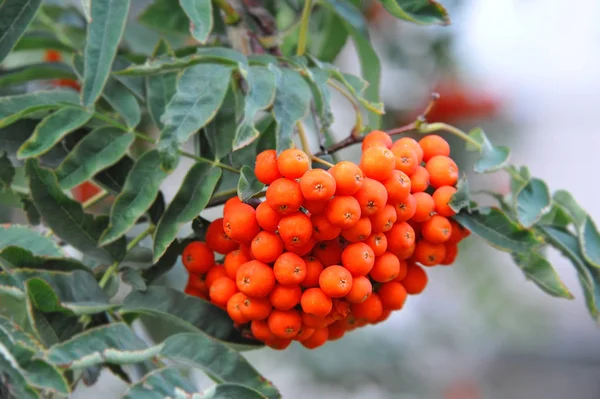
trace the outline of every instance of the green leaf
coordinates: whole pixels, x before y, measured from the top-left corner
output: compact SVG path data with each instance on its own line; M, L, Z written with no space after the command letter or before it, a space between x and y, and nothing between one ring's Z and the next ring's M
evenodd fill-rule
M587 214L576 201L572 194L567 191L563 190L559 190L554 193L553 198L553 203L557 206L561 208L565 213L569 215L575 227L580 228L585 222L587 218Z
M167 105L174 95L176 91L177 75L176 73L165 73L163 74L148 76L145 78L147 95L148 109L153 121L160 129L164 128L161 118L166 109Z
M42 2L41 0L5 0L0 3L0 64L4 59L14 46L30 24Z
M128 388L123 395L123 399L161 399L169 397L173 398L177 388L182 390L189 394L196 392L194 385L184 378L178 370L174 367L169 367L152 371L144 376L143 378Z
M310 53L314 55L316 58L325 62L333 62L337 57L347 42L348 32L346 29L340 29L340 26L343 26L343 20L334 12L332 11L322 15L322 22L317 34L311 37L310 48L311 49Z
M105 245L119 239L123 236L150 207L156 199L160 189L160 185L167 175L160 167L160 160L158 151L152 150L142 155L135 163L125 182L122 192L116 198L111 209L110 218L110 222L100 239L101 245Z
M0 87L4 87L12 85L17 85L38 80L61 79L76 79L76 76L68 65L62 63L55 62L51 63L37 63L5 70L0 75Z
M180 4L190 21L190 30L193 37L199 42L203 44L206 43L212 29L213 24L212 11L212 5L211 0L180 0Z
M474 169L476 173L487 173L496 171L501 169L507 165L510 157L510 151L507 147L501 146L495 146L490 142L482 129L477 128L469 132L469 136L479 143L481 145L480 154L480 158L475 162Z
M79 98L76 92L72 90L60 89L62 90L56 90L42 91L12 96L0 97L0 128L7 126L21 119L34 112L58 108L64 105L79 105Z
M163 154L163 168L167 170L173 170L177 164L179 147L188 140L191 135L204 126L214 118L224 99L228 89L232 70L228 67L215 64L205 64L191 67L184 71L177 84L177 91L169 103L161 120L164 124L158 145Z
M243 97L240 91L236 91L232 86L228 91L219 110L213 119L204 128L202 133L210 149L211 154L210 158L218 160L222 159L226 157L229 161L232 156L232 147L237 125L238 115L241 111L243 101Z
M0 331L8 335L14 343L18 344L23 347L29 349L33 353L43 350L43 346L31 335L25 332L21 327L8 317L0 316Z
M65 378L57 369L41 359L35 359L24 366L24 375L30 386L40 389L44 391L64 396L68 395L71 392L67 381Z
M600 323L600 273L598 269L588 264L584 259L577 237L570 232L566 230L548 226L541 226L537 229L541 231L549 243L557 249L565 256L569 259L578 272L578 276L585 296L587 306L590 313L597 323Z
M142 276L146 283L150 284L173 268L177 261L183 249L182 245L180 244L179 240L175 240L167 249L164 255L156 262L148 268L142 272Z
M151 4L140 14L138 18L141 23L150 28L166 33L176 33L185 35L189 34L189 22L188 18L177 0L156 0Z
M39 233L25 226L13 225L5 227L0 226L0 250L12 246L16 246L26 248L33 253L37 255L48 256L61 256L62 252L60 249L52 239L43 236Z
M12 50L13 53L17 51L42 50L51 49L70 53L74 51L74 49L46 33L34 32L28 32L21 37Z
M209 389L203 392L201 398L204 399L263 399L271 397L281 397L279 396L267 396L253 389L241 385L229 383L225 383L216 385Z
M4 247L0 252L0 267L6 270L13 269L24 268L51 271L59 271L68 272L78 270L92 272L89 268L73 258L64 258L46 255L42 256L36 255L30 251L31 247L26 247L27 249L15 246Z
M135 135L130 132L123 132L122 130L110 127L102 127L94 130L88 134L80 141L76 145L65 159L55 171L60 185L64 189L70 189L88 180L98 172L114 164L126 154L129 147L135 139Z
M446 25L450 23L448 13L444 7L436 1L432 0L379 0L387 11L391 14L400 19L419 24L441 24Z
M33 157L37 157L45 153L68 134L81 127L87 123L92 117L93 113L77 108L66 107L58 110L41 121L36 128L33 134L18 150L17 155L20 159L25 159Z
M332 10L347 24L357 32L366 37L369 37L367 22L359 8L350 1L334 0L324 0L323 5Z
M291 147L292 143L292 136L296 123L308 114L310 103L310 88L298 72L285 68L280 69L271 65L269 68L276 73L277 85L276 94L273 106L273 115L277 123L277 150L279 152Z
M519 253L530 251L539 245L539 243L531 231L523 229L511 220L500 210L496 208L483 208L470 214L464 213L459 213L453 217L460 224L468 229L474 234L484 239L492 246L502 251Z
M67 197L59 186L56 176L50 171L39 166L36 160L27 160L26 170L29 180L29 185L33 201L48 226L53 230L56 235L77 249L89 256L106 263L111 263L124 257L126 244L124 239L120 240L109 246L103 247L98 247L98 240L108 221L103 217L95 218L83 211L81 204Z
M32 226L38 226L41 222L41 216L34 203L30 200L28 196L22 194L21 201L22 209L25 213L28 223Z
M116 75L115 72L125 69L132 64L123 56L117 56L114 61L113 66L113 74L111 74L111 78L112 78L119 82L124 86L132 93L134 94L137 99L144 103L146 102L145 81L142 77ZM144 58L145 61L145 55Z
M181 333L170 337L165 341L160 354L172 360L186 364L203 370L216 381L220 383L229 382L242 384L258 391L269 398L280 398L279 393L275 387L264 379L237 351L204 334L192 333ZM202 350L191 351L190 348L202 348Z
M96 183L114 195L118 195L122 190L126 180L135 162L130 156L125 156L118 161L118 162L106 169L96 174L93 179L95 183Z
M318 68L310 68L310 72L312 79L310 79L309 84L311 84L311 89L316 110L321 121L321 131L323 132L329 130L334 120L333 112L331 106L331 93L328 84L329 78L329 74L325 71Z
M545 182L537 178L533 178L517 193L515 198L516 206L517 218L520 224L527 228L531 227L540 220L543 214L549 211L551 207L551 199L549 189Z
M17 361L9 351L3 342L0 342L0 373L2 384L0 387L0 394L8 398L31 399L36 399L40 398L39 394L29 385L25 377L25 372L19 365Z
M453 211L459 213L462 209L466 209L469 213L471 210L471 200L467 176L463 175L458 182L456 187L457 191L452 197L448 204Z
M539 222L540 224L553 226L563 228L567 228L571 223L571 217L565 212L563 208L559 206L555 203L553 203L550 211L543 216L542 217Z
M254 171L250 166L244 165L241 169L240 177L238 183L237 191L238 195L243 201L247 200L264 189L264 184L259 181L256 177Z
M147 289L147 286L139 271L128 267L123 269L121 276L123 282L129 285L135 290L139 290L143 291Z
M513 254L513 258L522 270L527 278L534 282L538 287L551 296L560 297L570 299L574 298L572 294L562 281L548 260L537 252L529 252L531 253Z
M222 174L221 169L206 163L196 163L188 172L179 190L165 212L158 224L154 237L154 263L163 255L176 236L182 225L191 221L206 207Z
M124 300L123 305L119 311L122 315L133 314L143 314L162 318L188 332L196 332L201 331L220 340L232 342L240 342L251 345L257 345L256 341L243 340L239 331L233 326L233 322L225 311L210 303L201 299L190 296L171 288L163 286L150 286L145 292L135 291L129 294Z
M6 152L0 150L0 190L7 189L11 186L13 179L15 175L15 169Z
M600 234L594 222L588 215L585 221L579 232L581 250L585 260L594 266L600 267Z
M102 92L109 76L119 43L123 34L131 0L93 0L91 8L91 21L88 26L88 31L85 49L85 61L83 85L81 93L83 106L89 107L94 104Z
M84 326L80 323L79 316L76 316L71 313L53 312L44 313L32 306L30 301L28 301L29 315L29 320L36 334L44 344L47 347L69 339L73 336L83 331Z
M255 127L254 122L257 112L265 109L272 105L275 97L275 74L268 68L261 66L251 66L248 75L246 79L249 87L244 110L244 117L237 129L232 149L236 150L248 145L258 138L260 133Z
M153 357L160 351L160 346L148 348L142 339L136 336L132 330L124 323L113 323L113 324L91 329L77 335L65 342L54 345L46 353L46 360L52 364L65 368L76 369L82 369L97 364L105 363L120 364L129 364L139 362Z

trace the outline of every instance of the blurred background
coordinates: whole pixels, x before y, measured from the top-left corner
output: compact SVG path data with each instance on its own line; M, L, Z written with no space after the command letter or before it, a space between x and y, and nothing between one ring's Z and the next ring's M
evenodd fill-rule
M423 294L409 298L403 310L395 313L385 323L358 330L313 352L295 344L282 353L267 348L244 354L261 373L279 387L285 399L317 398L532 399L596 399L600 397L600 331L588 314L576 274L570 263L555 252L549 258L577 299L570 301L549 297L526 280L507 254L495 251L473 237L464 241L454 267L429 270L430 284ZM392 128L411 121L425 106L433 90L442 96L429 118L454 124L467 130L478 125L483 128L493 142L511 147L513 164L529 166L533 175L546 180L552 189L569 189L593 218L600 221L600 192L594 183L600 166L599 123L595 118L600 98L600 2L593 0L441 0L451 13L451 27L423 27L401 22L388 15L375 0L363 2L372 37L382 61L382 96L386 107L385 128ZM125 386L108 373L95 388L81 388L73 397L119 397ZM338 139L346 137L353 125L352 110L342 97L333 94L336 120L332 128ZM472 189L508 190L508 177L502 174L470 177ZM360 73L353 45L349 41L335 63L346 72ZM471 169L472 158L462 150L463 144L447 137L454 144L453 152L464 172ZM186 277L180 264L165 277L172 285L183 288ZM172 181L164 186L167 201L172 198L178 185ZM339 154L341 158L357 159L357 149L350 148ZM0 223L16 217L0 209ZM217 218L219 208L205 212L208 219ZM199 388L211 383L198 372ZM140 11L147 1L133 1Z

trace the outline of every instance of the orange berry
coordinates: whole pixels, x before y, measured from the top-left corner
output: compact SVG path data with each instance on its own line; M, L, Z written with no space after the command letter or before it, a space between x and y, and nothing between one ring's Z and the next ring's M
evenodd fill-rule
M227 214L231 209L234 205L242 204L243 203L240 198L237 195L227 200L224 205L223 211L223 215Z
M396 212L397 218L397 222L403 222L408 220L412 218L416 211L416 201L413 195L409 194L406 198L394 205Z
M293 179L301 178L304 173L310 168L310 160L306 153L298 149L287 149L282 151L277 158L277 167L282 176L286 178Z
M318 287L319 283L319 277L324 268L322 264L316 257L312 256L308 256L303 259L305 261L306 269L306 274L304 280L300 284L302 288L307 288Z
M252 260L242 265L238 270L236 277L237 286L240 291L251 297L266 297L271 291L275 285L275 277L273 271L273 269L264 263L257 260Z
M369 147L363 153L360 162L360 166L365 176L379 181L383 181L389 178L396 166L396 160L394 154L388 149L384 147Z
M444 244L435 244L425 240L420 240L416 245L414 255L414 259L421 264L425 266L434 266L438 264L444 260L446 253L446 248Z
M262 202L256 209L256 218L258 223L260 227L266 231L273 232L277 231L280 219L281 219L282 215L271 208L266 202Z
M398 274L394 280L400 282L405 278L407 271L408 264L406 260L404 259L399 259L399 270Z
M310 288L306 290L302 293L300 301L303 312L319 317L323 318L329 314L333 306L331 297L326 294L321 288L316 287L314 288Z
M378 294L373 292L366 300L360 303L354 303L351 305L352 313L355 319L359 321L363 320L369 322L376 322L383 312L383 306Z
M333 298L340 298L346 295L350 290L352 286L352 276L350 272L342 266L337 265L333 265L324 269L319 278L319 286L327 295Z
M365 240L371 234L372 230L371 220L367 217L361 217L355 225L349 228L342 231L342 237L350 242L357 242Z
M450 221L446 217L438 215L433 215L430 219L422 224L421 229L421 233L424 239L428 241L436 244L440 244L446 242L450 238L452 231L452 227Z
M363 171L354 163L347 161L340 161L328 171L334 178L336 182L336 187L335 196L346 196L353 195L361 187L363 179Z
M407 293L404 287L401 283L395 281L391 281L385 283L380 286L377 292L381 300L382 304L384 310L400 310L403 306L405 302L407 297Z
M222 254L226 254L238 248L240 244L228 237L224 230L223 222L223 218L219 218L210 223L205 235L206 244L215 252Z
M342 249L338 239L334 240L326 241L322 241L316 244L315 248L313 250L313 256L317 258L321 263L325 267L338 264L341 262Z
M311 215L312 216L323 213L327 207L329 203L329 201L316 201L304 200L302 207L307 210Z
M430 184L434 187L437 188L444 186L453 186L457 183L459 175L458 165L452 159L446 156L436 155L427 162L426 169L429 175Z
M392 312L392 311L388 309L384 309L381 315L373 324L377 324L382 322L388 319L390 316Z
M373 251L370 246L362 242L356 242L348 245L342 252L342 265L354 276L366 276L371 270L375 261L375 256Z
M280 310L287 310L291 309L297 305L300 301L302 295L302 291L299 285L288 285L276 284L269 296L269 300L273 307L274 308Z
M273 339L265 341L265 344L271 348L275 350L285 350L292 343L292 339L274 338Z
M290 310L284 311L274 309L268 317L268 324L269 328L274 335L279 338L292 339L297 335L302 325L302 319L297 310Z
M411 246L404 248L394 250L396 251L391 251L397 256L399 260L406 260L412 257L414 253L416 245L414 242Z
M451 235L447 243L457 243L459 242L469 235L470 235L470 232L465 228L454 220L450 218L450 222L452 227Z
M420 164L423 160L423 150L415 139L408 137L402 137L393 144L392 149L392 151L394 147L400 147L407 146L413 149L417 155L418 159L418 164Z
M415 171L419 163L418 156L416 152L411 147L407 146L400 146L396 147L392 147L391 150L395 157L395 169L403 172L407 175L412 175Z
M223 222L223 227L227 236L233 240L240 242L250 242L256 235L261 230L256 219L256 212L254 208L247 204L239 204L231 207L230 211L224 215Z
M453 264L458 254L458 245L455 243L447 243L445 244L446 250L446 254L444 258L440 264L443 265L449 265Z
M376 213L370 217L372 227L372 231L377 232L386 232L390 230L393 226L397 219L397 214L395 209L393 205L387 204L380 210Z
M228 277L226 272L223 266L221 265L215 264L207 273L205 277L205 284L207 289L210 290L210 289L215 281L222 277Z
M278 169L277 164L277 155L275 150L270 149L260 152L256 157L256 159L254 171L257 179L264 184L269 185L274 181L282 177Z
M227 277L221 277L214 281L211 285L209 291L209 296L212 302L218 305L222 306L226 306L229 300L237 291L236 285L234 281Z
M189 274L186 286L183 292L188 295L193 296L204 299L208 299L208 290L205 281L204 276Z
M313 227L309 217L301 212L298 212L293 214L285 216L280 220L279 227L279 234L286 246L299 247L307 243L311 239Z
M334 194L336 190L336 181L328 172L322 169L310 169L300 179L300 185L302 193L305 199L315 201L329 200Z
M435 204L435 211L440 215L446 217L450 217L456 214L450 207L449 203L456 192L456 188L449 186L441 186L435 190L432 196Z
M435 156L439 155L448 156L450 155L450 147L447 141L438 135L427 135L417 142L423 151L423 161L427 162L428 161Z
M393 253L387 252L375 259L374 265L369 275L374 281L378 282L383 283L394 280L397 276L400 270L400 261Z
M249 297L247 296L241 306L241 311L244 316L250 320L263 320L267 318L272 311L272 307L271 303L267 298L263 298Z
M386 233L387 241L387 249L389 252L396 253L396 252L409 247L415 243L415 234L414 230L408 223L404 222L395 223L391 230Z
M422 166L417 166L415 172L410 176L411 180L411 193L423 192L427 189L430 183L430 178L428 170Z
M369 216L374 214L383 208L387 202L388 196L385 186L380 182L370 178L364 178L362 186L354 195L360 206L362 216Z
M285 249L289 252L293 252L293 253L302 257L310 253L316 244L318 242L313 238L311 237L306 243L300 246L295 246L286 244Z
M205 273L214 265L215 257L213 252L205 242L193 241L184 248L182 255L182 263L189 273L194 274L201 274Z
M302 283L306 276L307 272L306 264L300 256L291 252L284 252L276 260L272 269L276 280L281 284L288 285L294 285Z
M227 254L224 259L224 268L228 277L232 279L236 279L238 269L245 263L253 259L243 251L238 249Z
M275 261L282 253L284 249L284 245L281 239L277 234L266 231L260 231L251 242L251 251L254 258L265 263L270 263Z
M368 148L375 146L381 146L387 148L391 148L393 143L392 139L390 135L382 131L374 130L365 136L362 142L362 151L364 151Z
M340 320L335 322L328 326L328 340L330 341L337 340L343 337L346 331L346 321L344 320Z
M430 219L434 212L435 207L435 203L431 195L427 193L423 192L413 193L413 196L416 202L416 209L414 214L411 219L416 222L424 222Z
M398 170L394 170L390 178L384 181L383 184L388 194L388 203L398 203L406 198L410 194L411 186L411 181L407 174L403 172Z
M371 282L368 277L362 276L354 277L352 287L348 294L343 298L352 303L359 303L363 302L372 294L373 288Z
M382 233L373 233L363 242L371 248L375 256L379 256L384 253L387 249L387 237Z
M257 340L265 341L275 339L275 335L269 330L268 324L266 320L256 320L251 322L250 326L252 334Z
M327 327L320 329L316 329L312 335L307 339L300 342L302 345L308 349L314 349L323 345L327 342L329 331Z
M242 307L244 302L247 297L246 295L240 292L237 292L228 299L227 306L227 311L231 319L237 324L245 324L250 320L242 314Z
M342 229L351 227L357 223L361 216L361 208L359 203L356 198L349 196L337 196L330 200L325 212L326 217L334 226L342 228Z
M428 278L426 273L424 269L417 265L413 263L408 265L407 272L405 278L401 282L405 289L407 293L413 295L418 294L422 292L426 286L428 282Z
M299 183L293 180L282 178L276 180L267 188L266 195L266 201L271 208L277 212L284 215L291 214L297 212L302 204L303 199Z
M330 320L324 317L319 317L302 311L301 315L303 326L305 326L311 328L317 329L327 327L330 322Z
M341 232L341 228L334 226L327 218L325 214L321 214L311 216L311 221L313 229L312 237L319 241L324 241L331 240L339 236Z
M294 340L298 341L302 341L306 340L312 336L312 335L315 331L315 329L304 325L302 325L298 333L294 338Z

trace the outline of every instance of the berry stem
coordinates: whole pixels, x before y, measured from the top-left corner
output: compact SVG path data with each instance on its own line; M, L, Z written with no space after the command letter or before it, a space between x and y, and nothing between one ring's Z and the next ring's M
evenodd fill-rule
M312 0L305 0L304 6L301 17L300 28L297 49L296 54L300 56L305 54L307 42L309 23L313 2Z
M311 160L315 162L320 163L324 165L330 167L332 167L335 166L331 163L324 160L313 155L312 157L311 155Z
M312 155L306 132L301 122L298 122L296 125L300 139L302 148L305 153L310 157L308 158L312 158Z
M474 146L478 151L482 151L482 145L463 131L456 127L439 122L429 124L427 123L422 123L418 124L418 131L423 134L432 133L438 131L445 131L453 134L459 137Z

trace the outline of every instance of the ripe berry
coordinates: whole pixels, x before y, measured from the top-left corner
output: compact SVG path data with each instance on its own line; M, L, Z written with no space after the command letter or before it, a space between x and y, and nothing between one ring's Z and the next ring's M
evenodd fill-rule
M294 285L302 283L306 276L307 272L307 266L303 259L298 255L291 252L284 252L276 260L273 267L273 271L275 278L280 284L289 285Z
M392 147L392 150L391 150L395 157L395 169L404 173L409 176L413 174L419 164L418 157L417 153L415 152L413 148L406 146L400 146L398 147Z
M373 233L363 242L366 244L373 250L374 256L379 256L384 253L387 249L387 237L382 233Z
M272 307L271 303L267 298L263 298L251 297L247 296L242 304L241 309L243 315L250 320L263 320L267 318L272 311Z
M224 205L223 211L223 215L227 214L234 205L242 204L242 203L241 199L237 196L234 196L226 201Z
M344 196L353 195L361 187L363 179L363 171L354 163L347 161L340 161L328 171L334 178L336 182L336 187L335 196Z
M282 178L276 180L267 188L266 195L266 201L272 209L284 215L291 214L297 212L302 204L303 199L299 183L293 180Z
M446 217L438 215L434 215L427 221L423 223L421 229L421 233L424 239L428 241L436 244L440 244L446 242L450 238L452 231L452 227L450 221Z
M441 137L437 135L428 135L419 140L419 145L423 151L423 161L427 162L433 157L438 155L449 156L450 154L450 147L447 141Z
M329 203L329 201L318 201L304 200L302 206L305 210L309 212L311 216L317 215L323 213L327 207Z
M214 265L215 257L213 252L205 242L193 241L184 248L182 255L182 262L189 273L196 274L201 274L205 273Z
M227 303L227 311L231 319L237 324L245 324L250 320L243 315L241 310L243 303L247 297L246 295L240 292L238 292L231 296Z
M435 210L438 214L442 216L449 217L453 216L455 213L448 204L457 190L453 187L449 186L441 186L435 190L432 196L435 204Z
M457 256L458 252L458 245L455 243L447 243L445 244L446 250L446 254L444 258L440 264L443 265L451 265L455 260Z
M411 179L411 193L423 192L427 189L430 183L430 178L428 170L424 167L418 165L415 171L410 177Z
M254 258L265 263L270 263L275 261L282 253L284 249L284 245L282 240L277 234L266 231L260 231L251 242L251 251Z
M406 276L401 282L405 289L408 294L415 295L421 293L424 289L427 284L428 280L427 274L424 269L417 265L413 263L408 265L407 270Z
M342 231L342 237L350 242L357 242L362 241L370 235L372 231L372 227L371 220L367 217L361 217L355 225L349 228Z
M372 279L377 282L384 283L392 280L396 278L400 270L400 261L393 253L387 252L375 259L375 262L373 267L369 274Z
M354 276L366 276L371 270L375 261L375 256L373 251L370 246L362 242L349 244L342 252L342 265Z
M396 252L409 247L414 244L416 239L414 229L407 223L405 222L395 223L391 230L386 233L387 241L387 249L389 252L396 253Z
M277 350L285 350L292 343L292 339L286 339L274 337L273 339L265 341L265 344L271 348Z
M269 300L273 308L280 310L288 310L294 308L300 301L302 295L302 291L299 285L288 285L276 284L275 286L269 295Z
M429 175L430 184L436 188L444 186L453 186L457 183L459 175L458 167L452 159L446 156L440 155L436 155L429 160L426 165L426 169Z
M314 349L326 343L328 338L329 331L327 327L320 329L316 329L312 335L307 339L300 342L305 347L309 349Z
M390 178L384 181L383 184L388 194L388 202L394 204L399 202L403 200L410 194L411 186L411 181L407 174L403 172L398 170L394 170Z
M300 329L298 333L294 338L294 340L299 341L304 341L311 337L317 329L311 328L303 324Z
M400 310L403 306L406 300L407 296L406 290L402 284L398 282L394 281L390 281L385 283L380 286L377 292L381 300L382 304L384 310Z
M223 218L219 218L210 223L205 235L206 243L213 251L222 254L226 254L238 248L239 244L228 237L224 230L223 223Z
M394 205L395 211L396 209L397 222L403 222L408 220L412 218L416 211L416 201L413 195L409 194L406 198Z
M309 288L303 292L300 300L303 312L319 317L323 318L329 314L333 306L331 297L326 294L321 288L316 287L314 288Z
M208 289L207 289L204 276L199 275L189 274L186 286L183 292L188 295L193 296L204 299L208 299Z
M206 273L205 280L205 284L207 289L210 290L210 289L215 281L222 277L228 277L226 272L223 266L221 265L216 264Z
M290 339L294 338L298 333L302 325L302 320L299 313L295 310L282 311L274 309L268 317L268 324L269 328L274 335L279 338Z
M309 241L312 235L313 226L309 217L301 212L299 212L285 216L280 220L279 227L279 234L286 246L297 247L303 246L305 244Z
M370 178L364 178L362 187L354 194L354 198L358 201L361 211L361 216L370 216L381 210L386 205L388 198L388 194L384 185L380 182Z
M424 222L430 219L434 212L435 207L435 203L432 197L428 193L422 192L412 194L416 202L416 209L414 214L412 220L416 222Z
M325 267L338 264L341 262L342 249L338 239L329 241L323 241L318 243L313 250L313 256L317 258L322 264Z
M225 256L224 263L224 268L228 277L235 280L237 275L237 271L243 264L252 260L250 256L243 251L239 249L232 251Z
M339 236L342 230L338 227L334 226L327 218L326 214L320 214L314 215L311 218L313 229L312 237L319 241L326 241L331 240Z
M305 261L306 269L306 274L304 280L300 284L302 288L307 288L318 287L319 283L319 277L324 268L322 264L316 257L312 256L308 256L303 259Z
M292 252L297 255L302 256L304 256L310 253L316 244L318 242L313 238L311 237L306 243L300 246L294 245L287 245L286 243L285 247L286 251Z
M255 214L256 214L255 209L249 205L245 204L238 204L233 206L232 205L230 212L224 215L223 222L223 228L228 237L239 242L250 242L260 230Z
M444 244L435 244L425 240L420 240L416 245L414 255L414 259L421 264L425 266L434 266L438 264L444 260L446 253L445 254L446 248Z
M396 160L394 154L388 149L384 147L370 147L363 152L360 162L360 166L365 176L379 181L383 181L389 178L396 166Z
M345 334L346 330L345 320L340 320L335 322L328 326L328 340L331 341L337 340L342 338Z
M368 148L375 146L381 146L387 148L391 148L393 143L392 139L389 134L378 130L374 130L365 136L362 142L362 151L364 151Z
M209 296L212 302L220 306L226 306L229 300L237 291L236 285L234 281L227 277L221 277L214 281L211 286L209 290Z
M252 334L257 340L265 341L274 339L275 335L269 330L268 324L266 320L255 320L257 321L252 321L250 326Z
M372 323L378 320L383 312L383 306L380 298L377 293L372 293L366 300L360 303L353 303L351 307L353 315L357 321L363 320Z
M236 278L237 287L242 292L251 297L266 297L272 290L275 284L275 277L272 269L264 263L257 260L252 260L242 265L238 270Z
M377 232L386 232L392 229L393 225L397 220L397 214L395 209L393 205L387 204L380 210L376 213L370 217L372 227L372 231Z
M261 228L267 231L272 232L277 231L280 219L281 219L282 215L271 208L266 202L262 202L256 209L256 218L258 223Z
M337 196L330 200L329 204L325 212L325 214L330 223L337 227L343 228L349 228L357 223L361 216L361 210L359 202L354 197L348 196Z
M348 301L352 303L359 303L363 302L372 294L373 288L369 278L362 276L354 277L353 282L352 288L344 298Z
M300 185L302 193L305 199L315 201L329 200L334 194L336 190L336 182L332 175L322 169L311 169L302 176L300 180Z
M306 153L298 149L286 149L280 153L277 159L277 167L281 175L286 178L293 179L301 178L304 173L310 168L310 161Z
M346 295L350 290L352 286L352 275L347 269L342 266L337 265L333 265L324 269L319 278L319 286L327 295L333 298L340 298Z
M418 164L420 164L423 160L423 150L415 139L408 137L403 137L396 141L392 147L392 151L395 147L400 147L407 146L413 149L417 155L418 159Z
M277 167L277 156L275 150L265 150L257 155L256 159L254 172L256 176L259 181L266 185L270 185L274 181L282 177Z

